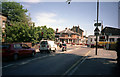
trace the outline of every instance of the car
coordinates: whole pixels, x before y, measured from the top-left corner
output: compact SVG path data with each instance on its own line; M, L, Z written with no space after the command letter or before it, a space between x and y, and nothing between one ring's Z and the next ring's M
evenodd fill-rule
M64 42L62 45L62 51L66 51L67 50L67 46Z
M56 52L57 46L54 41L48 40L41 40L40 44L39 49L41 53L46 52L50 53L51 51Z
M13 60L17 60L21 57L30 55L31 56L33 57L34 55L35 57L36 51L35 49L30 47L26 44L18 43L14 43L8 44L9 43L4 44L6 43L2 44L2 56L3 60L5 58L11 59L12 57Z

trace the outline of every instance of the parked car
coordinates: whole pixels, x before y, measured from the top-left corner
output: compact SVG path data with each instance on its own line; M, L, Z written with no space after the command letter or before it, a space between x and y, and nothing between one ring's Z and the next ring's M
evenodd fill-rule
M2 44L2 58L4 59L5 58L9 58L7 59L11 58L9 59L13 58L11 59L16 60L23 56L29 56L27 55L34 56L35 56L36 52L36 50L32 48L25 44L17 43L18 44L11 43L13 44Z
M62 45L62 51L66 51L67 50L67 46L64 42Z
M56 52L57 46L54 41L48 40L41 40L40 44L40 48L39 49L41 53L46 52L50 53L51 51Z

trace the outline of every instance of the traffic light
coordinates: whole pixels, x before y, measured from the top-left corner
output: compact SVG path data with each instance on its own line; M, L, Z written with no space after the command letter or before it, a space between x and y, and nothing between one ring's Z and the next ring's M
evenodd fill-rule
M102 39L105 39L105 36L102 36Z
M41 36L43 37L43 32L41 32Z

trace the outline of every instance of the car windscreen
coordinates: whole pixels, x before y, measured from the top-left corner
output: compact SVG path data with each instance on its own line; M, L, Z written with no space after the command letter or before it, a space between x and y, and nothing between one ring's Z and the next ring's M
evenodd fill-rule
M61 44L64 46L66 46L66 44Z
M7 49L11 46L9 44L2 44L2 49Z
M47 41L42 41L41 44L48 44Z

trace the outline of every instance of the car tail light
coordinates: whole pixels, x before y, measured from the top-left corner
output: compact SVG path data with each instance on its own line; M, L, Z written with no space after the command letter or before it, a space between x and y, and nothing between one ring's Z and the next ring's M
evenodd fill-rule
M49 45L47 45L47 48L49 48Z
M40 46L39 47L40 49Z

